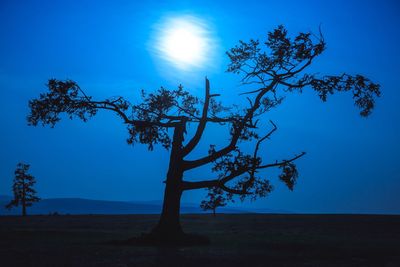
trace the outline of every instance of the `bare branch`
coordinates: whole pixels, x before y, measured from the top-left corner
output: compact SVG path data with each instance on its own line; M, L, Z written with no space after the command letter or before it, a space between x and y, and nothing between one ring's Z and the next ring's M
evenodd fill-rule
M205 80L205 102L203 106L202 116L199 123L195 134L191 140L188 143L182 150L182 155L185 156L191 152L196 146L198 144L203 133L207 122L208 111L210 100L210 86L209 81L206 77Z
M190 181L184 181L182 182L182 186L183 190L191 190L204 188L208 188L212 187L219 186L220 182L220 180L216 179L214 180L208 180L192 182Z
M253 156L254 159L255 157L256 159L257 155L259 148L260 144L265 140L270 138L269 137L277 130L277 127L275 123L271 120L270 119L270 123L271 123L273 127L271 131L270 129L270 132L269 132L263 137L258 140L256 144L255 150Z
M276 86L277 81L273 81L270 85L259 92L254 102L254 105L249 108L244 116L240 119L240 123L234 130L230 143L225 147L208 156L196 160L190 161L184 161L184 169L187 170L195 168L209 163L221 157L234 150L242 132L244 128L248 126L248 122L251 121L254 115L255 111L257 111L260 106L261 100L264 95Z
M262 169L274 167L282 166L288 163L292 162L305 155L307 153L305 152L301 152L300 154L288 160L283 160L279 162L277 162L270 164L262 165L257 167L257 169Z
M220 188L225 191L232 194L241 195L246 195L250 194L244 186L243 189L239 190L240 189L234 189L227 186L223 184L219 186L221 187Z

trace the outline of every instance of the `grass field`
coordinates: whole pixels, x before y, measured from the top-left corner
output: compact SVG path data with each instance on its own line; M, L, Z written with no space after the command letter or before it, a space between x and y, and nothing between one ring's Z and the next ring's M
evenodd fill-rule
M157 223L158 215L133 215L37 216L22 217L6 216L0 217L0 266L121 266L304 266L400 266L400 216L344 215L285 215L245 214L225 215L221 214L214 218L209 215L182 215L182 223L185 231L207 235L211 240L211 245L203 247L137 247L108 245L107 241L130 238L149 231Z

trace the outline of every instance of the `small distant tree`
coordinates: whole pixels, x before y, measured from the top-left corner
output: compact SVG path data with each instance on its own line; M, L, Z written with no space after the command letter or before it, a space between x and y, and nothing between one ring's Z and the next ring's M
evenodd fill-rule
M36 182L35 177L27 173L31 165L22 163L18 163L15 171L15 175L12 188L13 190L14 197L9 204L5 205L8 210L15 206L16 207L20 205L22 206L22 216L27 216L26 208L32 206L33 203L37 202L41 199L36 196L37 192L33 187Z
M203 200L200 205L200 206L204 211L211 210L212 210L214 218L216 215L216 210L218 207L222 207L227 205L226 201L227 201L226 197L224 197L224 192L221 188L217 187L213 187L208 189L208 193L206 197L208 199Z

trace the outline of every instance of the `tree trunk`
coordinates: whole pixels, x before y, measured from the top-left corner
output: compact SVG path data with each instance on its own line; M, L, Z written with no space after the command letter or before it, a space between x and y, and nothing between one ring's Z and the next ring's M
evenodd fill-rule
M207 237L195 234L188 234L183 232L180 222L180 203L182 192L182 172L178 172L177 176L167 176L163 207L160 219L157 225L150 234L142 237L141 243L150 244L174 246L175 245L207 245L211 242ZM179 165L178 167L171 170L180 170Z
M25 186L26 188L25 182L23 183L22 194L21 204L22 206L22 216L26 216L26 190Z
M139 244L174 245L204 245L209 244L209 239L202 236L191 234L185 234L181 228L180 219L180 203L183 190L183 159L182 146L184 138L185 128L185 121L183 123L175 127L173 137L169 166L167 176L165 183L166 184L162 211L159 222L153 230L148 234L144 234L133 242Z
M153 229L152 234L159 235L161 238L172 239L176 236L182 235L183 233L180 223L180 203L182 192L183 165L182 150L182 145L184 137L185 125L184 123L174 129L173 139L168 172L167 175L165 191L164 196L163 207L160 219L156 227Z
M26 216L27 215L26 210L26 205L24 201L22 203L22 216Z
M160 235L169 239L175 236L183 234L180 222L180 203L182 192L179 186L175 184L167 182L164 195L163 207L159 222L152 232L155 234Z

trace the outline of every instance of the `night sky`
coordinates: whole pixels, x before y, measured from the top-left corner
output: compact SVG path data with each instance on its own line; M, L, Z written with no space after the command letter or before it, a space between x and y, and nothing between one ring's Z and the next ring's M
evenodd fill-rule
M74 79L87 93L97 99L121 95L138 104L141 88L150 91L160 87L175 88L180 84L197 96L203 96L205 75L210 79L212 93L221 93L223 102L235 103L239 93L244 90L240 85L238 76L225 72L228 61L225 51L237 44L238 40L263 39L268 31L283 23L292 35L304 30L318 33L320 24L328 48L314 63L312 71L323 74L360 73L381 84L382 95L370 117L362 118L353 104L350 94L338 94L329 98L327 103L322 103L314 92L306 90L301 94L287 95L284 103L266 116L278 125L278 130L264 147L262 154L266 162L291 156L304 150L308 154L297 161L300 176L294 191L290 192L278 179L275 172L265 173L270 177L275 189L269 197L253 202L237 203L233 205L312 213L400 213L400 141L399 77L400 5L394 1L146 1L23 1L1 0L0 5L0 149L0 195L10 195L14 169L19 161L31 164L31 172L37 179L37 190L40 197L75 197L110 200L158 200L162 199L169 154L160 146L150 153L144 145L129 146L126 142L128 135L121 119L114 114L101 112L87 123L76 120L63 119L55 128L27 126L28 101L46 90L45 84L49 78ZM200 21L205 25L211 48L205 56L204 64L183 70L168 63L157 51L159 31L170 18L189 17ZM196 150L193 157L205 155L209 144L224 145L227 141L226 131L210 126L200 149ZM183 202L199 203L206 191L185 192ZM187 178L200 179L215 177L206 168L187 173Z

